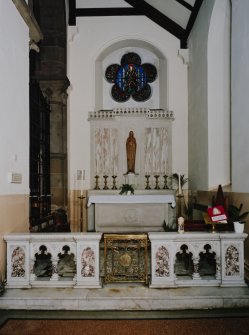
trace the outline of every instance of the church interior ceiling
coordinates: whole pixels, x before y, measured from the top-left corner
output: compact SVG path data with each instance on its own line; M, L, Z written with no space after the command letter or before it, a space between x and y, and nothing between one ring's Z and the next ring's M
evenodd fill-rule
M69 25L76 25L77 17L102 16L145 16L173 35L180 40L181 48L187 48L187 40L194 24L203 1L204 0L124 0L122 1L118 0L116 5L114 0L110 5L99 7L100 2L96 1L93 3L88 0L83 1L83 7L79 8L76 7L76 0L69 0Z

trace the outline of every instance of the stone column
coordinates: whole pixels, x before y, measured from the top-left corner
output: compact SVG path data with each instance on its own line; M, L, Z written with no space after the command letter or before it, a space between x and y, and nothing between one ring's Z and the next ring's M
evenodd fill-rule
M67 116L66 112L67 94L67 89L69 85L69 80L50 80L48 81L40 81L41 88L44 94L47 98L50 104L51 109L50 122L50 164L51 190L52 198L51 205L52 210L61 207L65 208L67 205Z

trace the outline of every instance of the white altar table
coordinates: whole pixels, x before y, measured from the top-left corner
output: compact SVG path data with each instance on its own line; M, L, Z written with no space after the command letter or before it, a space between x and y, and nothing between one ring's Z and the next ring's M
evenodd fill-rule
M146 203L163 203L163 204L167 203L171 204L171 207L174 208L176 204L174 196L169 194L155 195L151 195L145 194L147 195L129 195L131 196L123 195L93 195L89 196L88 201L88 207L92 204L101 203L103 204L110 203L114 204L119 203L127 204L128 203L135 203L139 204Z
M98 194L90 193L88 199L88 228L90 231L107 232L137 232L160 231L164 230L163 225L165 220L166 225L169 221L169 208L174 208L176 204L175 199L174 192L170 191L163 193L155 194L152 190L151 194L120 195L116 194Z

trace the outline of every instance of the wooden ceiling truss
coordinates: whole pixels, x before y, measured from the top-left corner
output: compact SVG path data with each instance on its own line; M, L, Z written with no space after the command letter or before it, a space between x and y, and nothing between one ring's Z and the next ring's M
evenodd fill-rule
M185 29L171 19L167 16L143 0L123 0L127 3L133 7L121 7L113 8L115 7L95 8L76 8L76 0L69 0L69 25L72 26L76 25L76 18L79 17L106 16L131 16L133 15L137 16L142 15L147 17L151 20L170 33L180 40L181 48L187 48L187 41L194 24L203 1L204 0L196 0L193 6L187 2L183 0L173 0L181 4L185 8L190 11L190 14L187 25Z

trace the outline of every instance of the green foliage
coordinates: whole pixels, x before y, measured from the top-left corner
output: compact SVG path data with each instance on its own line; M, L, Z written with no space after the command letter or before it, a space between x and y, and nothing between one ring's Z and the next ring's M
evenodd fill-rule
M249 213L248 211L241 213L243 206L243 204L239 204L241 205L238 207L234 205L230 204L228 207L228 215L229 221L233 222L234 221L241 221L245 220Z
M170 226L166 224L165 219L163 222L163 227L165 232L176 232L177 230L177 228L176 227Z
M4 293L5 289L6 281L0 281L0 295L1 297Z
M188 179L189 178L186 178L184 174L182 175L180 175L180 179L181 187L182 187L187 183ZM177 173L173 173L172 176L173 180L174 178L176 182L179 183L179 175Z
M131 191L131 194L134 194L134 189L132 185L128 184L124 184L121 186L121 190L119 194L127 194L128 191Z

